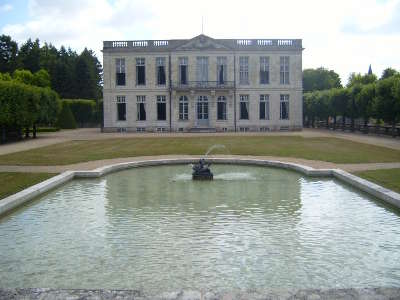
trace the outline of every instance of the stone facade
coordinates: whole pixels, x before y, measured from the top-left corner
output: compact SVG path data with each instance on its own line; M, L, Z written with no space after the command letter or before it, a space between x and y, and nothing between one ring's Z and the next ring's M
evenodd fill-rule
M104 131L249 131L300 130L302 126L302 49L301 40L267 40L263 39L253 40L213 39L204 35L200 35L190 40L104 42L103 50L104 82ZM138 80L140 76L138 66L144 62L145 84L139 85ZM160 84L160 60L164 63L165 84ZM267 95L268 104L260 103L261 95ZM187 100L187 118L184 114L185 109L181 100ZM145 110L145 120L139 120L138 109L143 115ZM165 104L158 106L157 99L165 100ZM187 65L185 72L180 65ZM124 80L120 81L118 76L122 76ZM117 102L125 103L118 106ZM142 106L137 102L144 102ZM219 101L227 104L218 104Z

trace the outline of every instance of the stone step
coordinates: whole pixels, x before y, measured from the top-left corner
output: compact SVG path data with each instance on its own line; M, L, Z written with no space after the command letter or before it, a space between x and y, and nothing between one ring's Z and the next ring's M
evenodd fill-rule
M189 130L189 131L194 133L198 132L199 133L201 133L216 132L216 128L206 127L194 127Z

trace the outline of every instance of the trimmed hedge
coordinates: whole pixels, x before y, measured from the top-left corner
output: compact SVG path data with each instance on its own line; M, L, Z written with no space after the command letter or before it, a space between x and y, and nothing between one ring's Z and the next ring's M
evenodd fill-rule
M76 121L81 128L88 124L98 123L97 110L98 112L96 100L84 99L62 99L62 103L64 103L69 106Z
M58 117L57 126L62 129L76 129L77 127L77 125L73 114L68 103L64 102L62 102L62 107Z

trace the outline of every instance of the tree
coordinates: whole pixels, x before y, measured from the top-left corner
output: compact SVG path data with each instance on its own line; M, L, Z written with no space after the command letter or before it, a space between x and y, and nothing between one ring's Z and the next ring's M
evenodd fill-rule
M355 83L349 90L350 95L348 103L348 112L349 116L351 119L351 131L354 131L355 120L358 116L359 114L358 107L356 104L356 99L361 91L363 85L359 83Z
M32 84L36 86L43 87L51 87L51 81L49 73L45 70L43 69L41 69L33 75L33 79Z
M341 82L339 75L332 70L328 70L322 67L315 69L305 69L303 72L303 88L304 92L319 90L327 90L333 88L337 88L342 87Z
M397 122L400 121L400 101L398 91L400 83L400 76L393 76L388 78L381 80L377 83L377 91L376 89L377 96L376 109L378 116L382 118L386 122L392 125L392 131L393 137L395 134L395 127Z
M19 70L15 70L13 74L13 79L21 83L27 84L28 85L32 85L34 81L34 75L29 70L25 70L17 69Z
M36 39L33 43L31 39L28 39L27 42L22 45L18 53L18 59L19 67L25 69L26 69L34 73L40 70L40 59L41 55L40 50L40 44L38 39Z
M77 93L76 96L80 96L85 99L99 99L101 96L101 75L100 77L101 69L101 65L92 51L85 48L83 52L79 56L76 62L76 72L75 70L76 78L76 89Z
M384 70L383 71L382 75L380 79L383 80L381 79L386 79L397 74L399 74L395 69L391 68L387 68Z
M17 60L18 46L16 42L12 40L10 36L5 35L1 35L0 38L0 73L11 73L16 69L17 65Z
M331 112L332 112L329 94L329 90L324 90L326 91L315 91L315 104L316 114L319 118L319 120L325 120L326 124L326 127L329 127L329 117L331 116Z
M360 91L356 96L356 105L358 109L359 114L364 120L365 131L367 134L368 130L367 124L368 125L369 118L375 115L375 111L374 110L375 106L376 88L376 84L374 83L369 83L371 84L364 85L362 86Z
M341 115L342 119L342 130L345 130L345 122L346 118L348 115L347 110L350 97L350 93L348 89L346 88L341 88L343 89L338 89L336 102L337 108L338 113Z
M372 74L368 74L362 75L359 73L353 73L355 72L351 73L348 80L347 87L353 87L354 85L361 84L368 84L373 83L377 81L377 79L376 75Z

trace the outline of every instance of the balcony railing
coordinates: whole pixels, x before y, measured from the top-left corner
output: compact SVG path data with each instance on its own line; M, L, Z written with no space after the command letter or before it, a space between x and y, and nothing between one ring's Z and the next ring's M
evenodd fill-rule
M176 82L172 84L172 88L175 89L185 90L190 89L230 89L234 87L234 82L232 81L226 81L222 82L216 81L189 81L185 84L177 82Z

